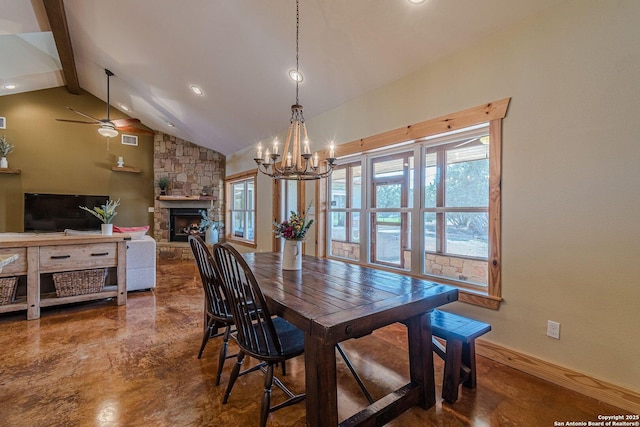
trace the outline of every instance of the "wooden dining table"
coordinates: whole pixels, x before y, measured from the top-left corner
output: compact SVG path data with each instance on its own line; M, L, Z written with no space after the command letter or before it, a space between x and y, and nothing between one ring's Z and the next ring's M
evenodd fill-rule
M285 318L304 332L305 360L306 418L308 427L383 425L414 405L427 409L433 406L436 400L431 339L430 310L458 299L458 292L456 288L410 277L405 274L380 270L335 260L303 255L302 270L287 271L281 269L281 252L265 252L243 254L257 279L273 313ZM410 382L339 423L338 412L335 345L343 341L364 336L377 329L400 321L407 326Z

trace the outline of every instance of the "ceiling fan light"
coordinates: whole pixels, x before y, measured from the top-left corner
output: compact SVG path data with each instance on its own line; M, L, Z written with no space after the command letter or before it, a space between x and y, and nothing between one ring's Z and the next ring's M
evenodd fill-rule
M118 131L112 126L106 124L101 126L98 130L98 132L101 136L105 137L110 138L116 137L118 135Z

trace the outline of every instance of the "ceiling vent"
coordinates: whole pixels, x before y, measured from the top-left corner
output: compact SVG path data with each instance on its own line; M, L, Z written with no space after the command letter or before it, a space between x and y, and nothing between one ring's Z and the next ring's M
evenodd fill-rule
M122 144L127 145L138 146L138 136L122 134Z
M6 129L6 118L4 117L0 117L0 129Z

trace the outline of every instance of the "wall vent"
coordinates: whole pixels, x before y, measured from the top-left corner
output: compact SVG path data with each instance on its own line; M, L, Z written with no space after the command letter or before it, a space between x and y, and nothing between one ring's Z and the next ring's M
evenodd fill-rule
M6 118L4 117L0 117L0 129L6 129Z
M127 145L138 146L138 136L122 134L122 144Z

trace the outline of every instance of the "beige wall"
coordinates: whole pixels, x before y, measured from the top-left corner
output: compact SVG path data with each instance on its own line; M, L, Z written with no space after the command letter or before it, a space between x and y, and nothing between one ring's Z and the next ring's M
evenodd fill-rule
M347 142L510 96L511 102L504 124L502 213L503 303L497 312L456 302L451 309L491 323L494 329L485 339L503 346L633 390L640 391L640 304L640 282L637 265L640 255L640 41L640 1L604 1L568 1L540 16L503 31L467 50L444 59L416 73L306 121L310 137L317 143L330 139ZM258 250L270 250L270 182L262 178L258 181L259 213ZM250 162L253 149L227 158L227 175L255 167ZM555 340L545 336L547 319L561 322L561 340Z
M78 96L69 94L64 87L50 89L0 97L0 116L6 117L7 129L0 130L0 135L5 133L17 148L8 156L9 166L23 171L20 175L0 174L0 231L23 231L23 192L108 195L113 199L121 199L121 204L113 223L124 226L153 225L153 218L147 208L153 205L153 136L139 134L138 146L122 145L120 136L111 139L108 152L106 138L97 135L97 126L57 122L56 118L86 120L80 116L65 109L68 106L100 119L106 117L106 103L84 91ZM125 165L141 169L141 174L114 172L110 168L115 165L119 156L124 158ZM111 118L128 117L112 107Z

